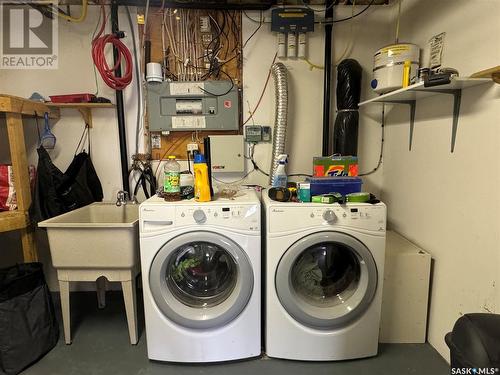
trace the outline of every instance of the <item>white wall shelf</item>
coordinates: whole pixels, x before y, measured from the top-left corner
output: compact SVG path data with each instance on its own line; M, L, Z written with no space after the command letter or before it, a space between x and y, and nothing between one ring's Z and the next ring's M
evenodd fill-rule
M440 94L448 94L454 96L452 132L451 147L451 152L453 152L455 147L456 134L458 127L458 121L460 112L461 96L462 89L493 82L491 78L464 78L458 77L452 79L450 83L442 85L429 87L425 87L423 82L417 83L409 86L359 103L359 107L371 104L379 103L396 104L405 104L410 106L410 123L409 146L410 151L412 146L416 107L416 101L420 99Z

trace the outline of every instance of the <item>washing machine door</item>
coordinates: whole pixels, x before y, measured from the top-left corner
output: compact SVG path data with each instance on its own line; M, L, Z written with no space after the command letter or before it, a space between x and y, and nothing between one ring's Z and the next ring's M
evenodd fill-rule
M275 277L276 290L281 304L292 317L300 323L311 328L326 330L337 329L347 325L363 314L371 304L377 287L377 267L369 249L359 240L347 234L336 232L319 232L305 237L293 244L283 255L278 265Z
M158 252L153 261L150 269L149 280L150 289L157 306L167 318L184 327L196 329L209 329L223 326L234 319L243 311L249 300L253 290L254 281L253 270L247 255L239 245L230 239L220 234L206 231L195 231L177 236L165 244Z

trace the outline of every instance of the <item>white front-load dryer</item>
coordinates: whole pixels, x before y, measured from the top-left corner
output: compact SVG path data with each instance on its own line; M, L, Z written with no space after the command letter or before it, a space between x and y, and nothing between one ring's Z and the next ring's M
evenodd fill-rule
M312 361L344 360L377 355L380 320L385 250L386 218L386 208L384 204L335 204L329 205L306 203L281 203L270 200L264 191L266 238L265 243L266 281L265 346L268 357Z
M260 202L255 192L249 190L232 200L220 199L207 203L200 203L193 201L167 202L155 196L140 205L140 245L148 358L155 360L174 362L215 362L255 357L261 355L261 259Z

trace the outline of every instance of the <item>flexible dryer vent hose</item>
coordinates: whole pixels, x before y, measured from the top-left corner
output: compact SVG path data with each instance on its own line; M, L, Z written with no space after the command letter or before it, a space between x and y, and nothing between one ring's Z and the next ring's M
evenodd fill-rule
M278 62L272 65L271 70L275 85L275 90L276 104L274 130L273 145L270 172L270 177L269 184L273 183L278 165L278 156L285 153L286 134L287 126L288 104L288 85L287 70L284 64Z

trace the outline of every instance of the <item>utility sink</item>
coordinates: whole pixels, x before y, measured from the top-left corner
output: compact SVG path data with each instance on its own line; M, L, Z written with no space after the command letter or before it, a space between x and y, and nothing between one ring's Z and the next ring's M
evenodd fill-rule
M53 266L57 271L60 292L64 331L66 344L71 344L70 293L70 282L86 281L91 282L96 281L98 306L104 309L105 301L106 280L121 283L123 292L131 345L135 345L138 341L135 281L140 269L139 258L139 235L138 231L139 205L130 204L118 206L114 203L94 203L81 208L39 223L39 227L47 228L49 243Z
M82 269L89 268L124 269L131 268L139 262L139 236L138 231L139 205L130 204L118 206L114 203L108 203L98 202L41 222L37 226L47 228L48 237L53 265L56 268L75 268Z

